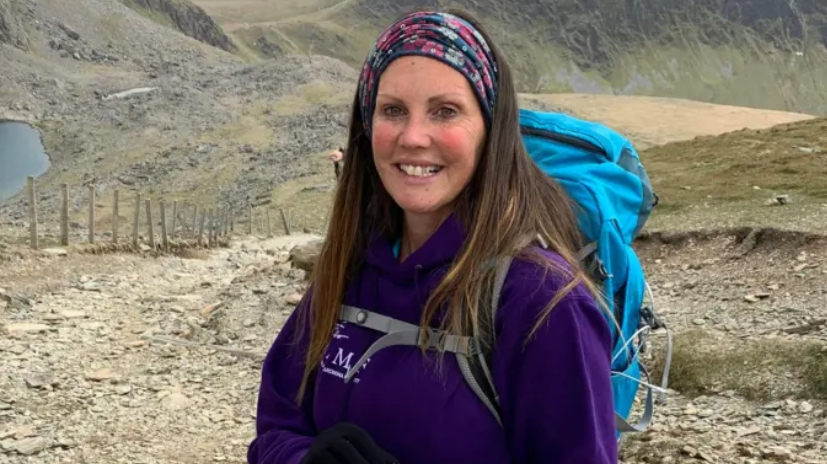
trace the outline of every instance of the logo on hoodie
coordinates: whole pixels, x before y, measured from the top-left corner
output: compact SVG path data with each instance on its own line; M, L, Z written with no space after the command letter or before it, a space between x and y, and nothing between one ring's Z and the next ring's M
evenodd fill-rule
M351 351L347 346L346 340L350 339L349 335L343 333L348 327L350 323L338 323L335 328L331 338L332 338L321 364L322 372L343 379L347 373L359 359L355 352ZM370 358L368 358L358 371L360 372L370 363ZM359 383L360 379L358 373L352 377L352 382Z

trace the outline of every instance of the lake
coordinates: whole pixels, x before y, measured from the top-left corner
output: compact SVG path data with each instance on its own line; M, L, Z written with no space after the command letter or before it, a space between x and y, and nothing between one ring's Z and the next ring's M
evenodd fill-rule
M26 187L27 176L39 176L45 173L50 167L50 160L42 145L39 131L26 123L9 121L0 122L0 204Z

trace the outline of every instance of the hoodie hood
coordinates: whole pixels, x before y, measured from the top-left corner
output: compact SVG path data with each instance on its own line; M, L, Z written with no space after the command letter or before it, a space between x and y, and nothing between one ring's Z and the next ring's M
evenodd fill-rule
M429 274L436 269L447 269L462 249L467 233L454 212L445 220L422 246L400 263L395 252L395 239L380 235L373 239L366 251L365 260L368 265L384 276L400 284L409 284L415 281L424 274Z

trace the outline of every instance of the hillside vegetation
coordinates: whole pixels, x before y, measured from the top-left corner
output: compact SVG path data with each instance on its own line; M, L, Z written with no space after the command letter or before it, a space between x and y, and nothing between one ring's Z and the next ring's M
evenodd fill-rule
M682 207L705 203L716 204L775 194L795 193L827 203L827 117L795 123L778 125L767 129L757 130L744 129L719 136L706 136L687 141L673 143L651 148L645 152L645 161L654 177L652 186L660 191L663 201Z
M521 92L580 92L679 97L711 102L827 115L827 49L827 2L816 0L640 0L528 0L517 2L490 0L419 1L365 0L312 0L299 6L285 0L250 0L238 4L221 0L195 0L246 44L263 56L279 56L287 52L322 54L338 57L355 66L360 64L373 38L392 18L414 7L461 7L481 18L505 49L517 71Z
M827 202L827 117L777 125L764 129L745 129L716 136L703 136L650 148L642 152L641 156L661 201L651 227L678 230L747 226L760 227L768 226L823 233Z
M333 181L325 151L342 143L357 72L339 60L317 55L320 46L347 48L351 64L360 61L374 34L365 24L378 29L390 17L411 6L365 0L316 0L288 5L281 0L246 0L242 2L198 0L204 11L183 0L79 0L70 6L61 0L0 0L0 83L0 115L34 122L41 130L53 167L37 181L42 193L39 218L45 224L57 223L58 185L68 183L71 199L70 218L83 224L87 185L94 185L104 207L117 187L128 197L139 191L144 197L199 204L217 200L240 209L251 203L293 207L296 224L314 229L323 228ZM716 105L689 100L639 96L523 93L522 100L525 106L553 109L605 123L627 134L641 148L747 128L760 129L813 117L807 114ZM716 187L701 179L685 179L686 154L653 156L653 175L664 187L664 201L652 224L654 228L697 213L707 218L721 219L693 202ZM6 230L25 232L26 199L22 192L0 206L0 219ZM237 39L254 30L276 34L271 42L243 43ZM761 204L777 184L758 184L764 189L742 199L746 205ZM247 46L273 54L274 59L250 62ZM126 98L106 99L107 95L135 88L155 89ZM752 220L754 207L725 216L736 222ZM806 203L795 193L793 206L773 210L788 215ZM497 28L492 11L479 1L479 13ZM509 56L517 63L535 56L510 49ZM503 26L517 17L503 5ZM111 219L104 209L96 218L103 228ZM294 54L303 44L314 47L310 55ZM730 208L738 202L715 202L715 208ZM237 52L227 52L221 44L238 44ZM337 31L336 40L327 40L324 31ZM214 13L220 26L202 12ZM358 46L350 41L355 38L364 41ZM786 43L796 43L794 33Z

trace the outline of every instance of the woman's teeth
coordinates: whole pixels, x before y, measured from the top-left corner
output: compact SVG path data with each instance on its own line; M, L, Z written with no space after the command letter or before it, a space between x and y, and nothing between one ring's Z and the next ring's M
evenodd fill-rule
M399 164L399 168L408 175L418 177L424 177L432 175L438 172L442 169L440 166L419 166Z

